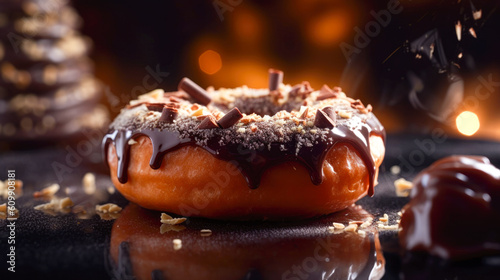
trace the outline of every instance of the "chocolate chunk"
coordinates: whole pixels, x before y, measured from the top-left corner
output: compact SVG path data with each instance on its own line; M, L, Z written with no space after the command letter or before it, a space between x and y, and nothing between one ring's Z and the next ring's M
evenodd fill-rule
M283 72L279 70L271 69L269 69L269 91L273 91L278 90L280 84L282 83L283 79Z
M335 125L335 119L331 119L328 115L328 114L323 111L318 109L316 113L315 122L314 120L314 125L320 128L333 128Z
M197 128L200 129L208 129L219 128L216 118L212 115L209 115L199 124Z
M228 128L232 126L240 120L243 116L239 110L239 109L235 107L231 110L224 116L218 121L219 126L223 128Z
M146 103L146 107L151 111L162 112L163 108L164 108L164 104L156 103L148 103L147 105Z
M187 93L194 99L201 104L206 106L207 105L211 102L211 98L203 88L202 88L191 80L189 78L185 77L180 82L178 86L178 90L180 91L181 90Z
M161 122L172 123L175 118L177 117L178 113L178 109L176 108L165 106L162 111L162 115L160 117L159 121Z
M332 119L335 123L336 119L336 114L335 110L332 106L328 106L323 108L322 107L322 111L326 113L328 117Z
M330 98L338 98L339 96L340 91L337 90L337 91L330 89L325 83L321 89L319 94L316 99L317 101L322 100Z

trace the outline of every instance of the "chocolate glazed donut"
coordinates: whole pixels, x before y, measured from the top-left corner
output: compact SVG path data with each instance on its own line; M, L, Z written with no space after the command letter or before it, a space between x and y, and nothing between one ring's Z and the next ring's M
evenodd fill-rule
M410 251L423 251L447 259L464 259L493 254L500 254L500 170L491 164L487 158L478 156L452 156L437 161L418 175L415 179L410 202L405 206L400 225L402 229L399 235L401 246Z
M178 92L167 93L157 90L142 96L130 103L114 121L103 141L103 150L111 169L112 179L119 190L129 199L147 208L172 212L189 216L247 219L309 217L331 213L345 208L366 194L373 195L373 188L376 182L378 168L383 158L385 133L381 124L371 112L371 105L365 106L359 101L346 97L340 88L331 89L325 85L320 91L314 91L306 81L293 87L281 84L281 71L270 70L270 89L251 89L244 87L234 89L204 90L186 77L181 81ZM151 172L144 182L154 184L155 194L146 199L136 190L139 178L145 177L145 173ZM270 188L279 188L286 197L273 190L271 194L282 197L281 201L271 198L260 205ZM324 195L334 196L338 192L339 197L345 194L345 201L317 200ZM237 174L219 174L224 162L230 164ZM195 200L215 196L213 205L207 208L205 203L196 203ZM293 191L316 192L316 197L301 197ZM199 157L204 166L190 166L186 161L195 160ZM164 175L181 166L189 166L173 175ZM249 190L242 190L239 177L243 177ZM311 181L305 182L301 177L304 172L308 173ZM139 167L147 157L149 168ZM178 189L196 189L187 195ZM205 175L199 177L197 169L206 169ZM231 183L233 190L219 186ZM283 180L273 180L278 172ZM165 190L170 194L161 201L158 196L166 196ZM306 187L311 184L319 187L312 189ZM177 162L180 166L168 166L173 162ZM191 177L197 177L196 181L189 181ZM297 176L295 181L287 177ZM187 207L193 211L184 211Z

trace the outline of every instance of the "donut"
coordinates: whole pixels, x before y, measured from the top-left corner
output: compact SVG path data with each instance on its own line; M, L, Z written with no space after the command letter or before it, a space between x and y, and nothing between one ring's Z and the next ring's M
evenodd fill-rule
M400 225L399 239L402 247L409 252L424 252L441 258L458 260L500 254L500 225L495 221L500 221L500 170L491 164L488 158L480 156L451 156L437 161L417 175L413 182L413 186L410 202L404 207Z
M114 222L111 232L109 253L110 257L110 272L116 279L205 279L324 279L325 274L331 279L379 279L384 275L385 263L375 226L364 228L366 234L362 235L352 232L329 233L326 228L334 222L346 224L353 222L366 220L373 217L365 211L357 207L351 207L320 220L272 225L261 224L243 226L238 223L213 223L213 221L194 220L187 224L174 225L160 224L159 212L149 211L131 202L121 213L120 217ZM181 239L182 247L176 251L173 247L174 239ZM211 229L212 235L206 236L200 232L204 229Z
M103 151L110 168L111 179L119 191L129 200L149 209L165 211L186 216L196 216L219 219L286 219L307 218L331 213L344 209L367 194L372 195L374 186L377 182L377 173L385 152L384 142L385 134L383 127L371 111L371 105L365 107L360 100L349 99L338 86L332 89L325 85L319 90L313 90L307 81L292 87L282 84L282 71L270 70L269 89L251 89L245 86L232 89L203 89L187 78L182 79L176 92L153 91L134 100L117 116L103 140Z

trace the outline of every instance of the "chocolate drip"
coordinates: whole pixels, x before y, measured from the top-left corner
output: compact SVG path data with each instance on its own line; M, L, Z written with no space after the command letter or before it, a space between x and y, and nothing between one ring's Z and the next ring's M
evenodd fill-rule
M400 241L403 247L412 251L424 251L443 258L461 259L484 255L500 253L500 227L498 223L500 219L500 170L491 164L487 158L476 156L452 156L438 161L422 172L415 178L412 193L412 200L405 206L400 225L402 229L400 233Z
M112 130L105 136L103 141L104 153L107 154L107 146L111 142L115 145L118 158L118 166L117 175L120 183L126 183L129 154L128 140L144 135L152 141L153 151L150 163L151 168L156 169L160 168L164 155L169 152L187 145L200 146L217 158L228 161L234 161L245 178L250 188L258 188L263 172L270 167L288 161L300 161L308 170L313 184L318 185L323 182L323 163L328 152L336 143L347 143L352 145L359 153L367 168L369 175L369 184L368 195L373 196L374 179L376 167L370 152L369 138L371 133L381 136L385 139L385 132L382 126L376 118L372 116L367 122L362 124L361 129L351 129L344 125L339 125L330 130L325 140L320 140L311 147L302 146L296 155L297 139L293 139L286 143L272 143L267 147L257 150L246 149L242 144L231 143L224 145L220 144L218 136L214 136L203 145L196 142L195 137L180 138L180 133L156 129L130 130Z

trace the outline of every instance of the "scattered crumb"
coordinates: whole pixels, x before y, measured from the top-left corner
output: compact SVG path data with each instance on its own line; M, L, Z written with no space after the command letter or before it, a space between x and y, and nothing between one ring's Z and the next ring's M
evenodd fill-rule
M36 210L41 211L45 213L50 215L55 216L59 214L66 214L71 212L71 208L73 204L72 200L68 197L60 199L58 198L53 198L50 202L43 204L38 205L33 208Z
M34 193L33 195L35 198L39 198L42 197L49 198L54 196L60 188L59 184L53 184L41 190Z
M120 217L121 213L119 212L106 212L108 213L100 212L96 212L102 220L114 220ZM85 216L87 215L82 215Z
M403 213L402 211L398 211L397 214L397 215L401 217Z
M182 223L186 221L188 219L184 218L174 218L169 215L165 213L161 213L161 223L166 224L174 225Z
M361 236L363 237L366 236L366 232L363 230L358 230L357 233Z
M160 233L163 234L170 231L179 232L185 229L186 229L186 227L182 225L175 225L165 224L161 224L160 229Z
M200 231L202 237L203 236L210 236L212 235L212 231L209 229L203 229Z
M110 194L114 194L116 190L114 186L110 186L107 188L107 192Z
M413 187L413 186L412 182L408 181L403 178L402 178L395 180L394 184L396 192L396 195L399 197L406 197L409 195L410 191Z
M139 143L133 139L130 139L128 142L129 145L133 145Z
M343 229L346 227L341 223L335 223L334 221L333 226L335 229Z
M369 219L371 220L368 220L362 223L359 227L363 229L368 227L371 226L371 225L373 221L373 219Z
M91 195L95 193L96 189L96 179L94 174L92 173L86 173L83 178L82 181L83 188L85 193L89 195Z
M358 225L356 224L352 224L348 225L347 227L345 227L344 231L349 232L356 232L356 231L358 227Z
M378 227L379 229L388 230L398 230L399 227L398 224L390 225L379 224Z
M100 205L96 205L95 210L97 211L95 212L108 213L119 213L122 209L122 208L112 203L108 203L106 204Z
M386 223L389 221L389 218L387 214L384 214L383 217L379 218L380 223L381 222Z
M396 175L400 174L401 170L400 166L396 165L395 165L390 168L390 172L394 175Z
M173 249L176 250L180 250L182 247L182 240L178 239L174 239L173 242Z

